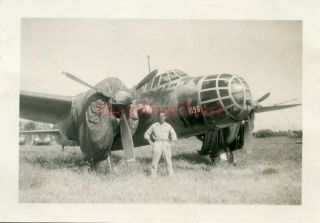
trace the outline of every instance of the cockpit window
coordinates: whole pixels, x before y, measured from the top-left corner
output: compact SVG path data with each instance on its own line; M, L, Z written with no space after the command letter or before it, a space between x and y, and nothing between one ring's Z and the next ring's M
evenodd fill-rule
M153 82L152 88L156 87L158 84L160 76L159 76L155 77L155 78Z
M171 70L166 72L161 75L157 76L153 79L153 82L151 81L148 83L145 89L147 92L150 88L154 88L158 86L158 85L162 85L168 83L168 82L176 80L181 78L184 77L188 76L187 74L180 70ZM161 76L161 80L160 78Z
M179 79L179 77L176 73L170 72L169 73L169 74L171 81L178 79Z
M216 74L212 74L214 75L209 75L204 79L216 79L218 75Z
M151 80L147 83L146 88L146 90L149 90L150 89L152 84L152 80Z
M183 77L187 76L187 74L180 70L174 70L176 74L177 73L179 76Z
M163 74L161 79L160 84L161 85L165 84L169 82L169 77L167 73L166 73L164 74Z

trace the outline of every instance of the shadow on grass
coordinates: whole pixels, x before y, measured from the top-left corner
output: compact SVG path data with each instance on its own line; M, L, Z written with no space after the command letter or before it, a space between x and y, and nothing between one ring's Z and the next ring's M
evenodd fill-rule
M116 155L112 154L114 155L111 155L111 160L112 164L115 164L116 165L125 160L126 159L122 156ZM150 163L152 162L152 158L150 157L137 157L135 158L136 162L141 163Z
M269 167L264 169L261 171L262 176L263 175L268 175L277 174L278 172L278 170L272 167Z
M183 154L178 154L173 156L173 160L183 160L188 162L192 164L201 164L212 165L211 160L206 156L200 156L199 154L195 153L181 153Z

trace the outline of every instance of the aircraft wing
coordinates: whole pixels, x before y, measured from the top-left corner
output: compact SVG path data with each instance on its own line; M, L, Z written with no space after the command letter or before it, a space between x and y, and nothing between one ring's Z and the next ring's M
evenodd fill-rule
M27 119L35 121L50 123L55 123L55 121L68 112L70 112L72 103L72 98L68 96L63 96L47 94L30 92L20 91L20 118Z
M259 113L271 111L284 109L297 106L302 105L300 104L290 104L288 105L280 105L264 106L259 106L259 107L255 109L255 113Z

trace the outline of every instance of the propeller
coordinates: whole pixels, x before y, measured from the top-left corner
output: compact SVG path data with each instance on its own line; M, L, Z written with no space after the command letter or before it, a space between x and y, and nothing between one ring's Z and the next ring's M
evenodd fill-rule
M247 121L245 122L244 131L244 147L245 151L249 154L253 153L253 131L254 127L255 111L260 107L262 107L258 104L263 101L269 97L270 95L270 93L268 92L253 102L251 111L249 114Z
M253 152L253 133L254 123L254 119L255 115L254 112L251 112L249 115L248 119L245 123L244 130L244 146L243 146L245 150L248 154L252 154Z
M128 106L132 103L132 99L130 94L128 92L122 91L118 91L115 95L111 96L108 91L103 89L97 88L95 87L82 80L74 75L67 72L62 72L62 74L71 79L96 91L98 93L102 94L105 98L110 98L110 102L114 105L118 105L122 107ZM130 128L128 122L124 109L121 109L120 124L120 129L122 145L123 146L125 155L128 161L134 161L135 159L134 147Z
M253 110L257 108L258 106L259 108L259 103L263 101L269 97L270 96L270 92L269 92L265 94L253 102L252 107Z
M262 106L258 103L263 101L270 96L270 93L268 92L252 103L252 108L249 114L248 118L245 123L244 130L244 147L245 151L249 154L253 152L253 136L252 131L253 133L254 125L255 113L259 113L264 112L277 110L298 106L302 104L295 104L283 105L283 104L297 99L292 99L270 106Z
M255 101L259 102L258 103L263 101L270 96L270 92L269 92L265 94Z
M121 112L120 125L121 139L124 150L124 153L127 159L127 161L134 161L135 159L134 147L131 133L126 116L124 112Z
M293 101L297 100L297 98L292 98L292 99L281 102L273 105L273 106L277 106L283 104Z

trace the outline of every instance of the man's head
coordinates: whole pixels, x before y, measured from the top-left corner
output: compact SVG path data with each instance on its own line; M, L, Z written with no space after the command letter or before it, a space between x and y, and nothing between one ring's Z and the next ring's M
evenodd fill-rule
M166 118L166 116L164 112L159 112L159 121L161 125L165 120Z

